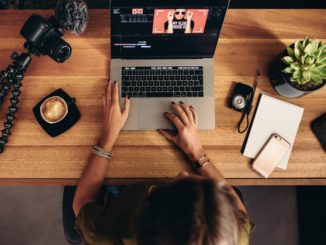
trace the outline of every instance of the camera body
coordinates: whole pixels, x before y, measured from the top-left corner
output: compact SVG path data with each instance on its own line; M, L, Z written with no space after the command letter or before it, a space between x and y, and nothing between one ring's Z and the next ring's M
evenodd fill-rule
M71 46L60 37L64 35L64 28L60 27L55 18L53 17L46 19L41 16L37 14L32 14L27 20L20 31L20 34L27 40L24 45L30 52L36 55L47 55L57 62L62 63L70 57L72 50Z
M253 88L245 84L238 82L235 86L231 97L229 103L229 107L230 107L239 112L243 112L248 105L249 102L253 92Z

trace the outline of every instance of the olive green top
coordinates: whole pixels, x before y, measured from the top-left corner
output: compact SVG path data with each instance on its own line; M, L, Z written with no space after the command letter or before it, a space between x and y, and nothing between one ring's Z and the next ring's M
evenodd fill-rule
M119 196L111 201L106 208L95 203L89 203L83 206L78 215L76 222L76 228L81 234L86 245L136 245L137 223L140 214L146 199L152 188L164 183L167 181L146 181L127 186L123 190ZM243 221L239 236L239 245L249 245L249 235L253 227L250 223L247 214L241 212L241 214Z

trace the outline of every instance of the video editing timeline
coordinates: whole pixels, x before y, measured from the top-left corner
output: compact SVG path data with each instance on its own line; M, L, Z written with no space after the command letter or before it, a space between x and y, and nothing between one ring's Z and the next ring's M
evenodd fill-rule
M128 27L133 26L139 24L150 24L150 26L153 22L153 13L154 12L145 10L142 8L126 8L128 9L123 8L119 8L117 9L113 9L113 12L114 16L119 16L120 20L119 21L123 27ZM127 42L127 39L126 42L116 43L114 43L114 46L123 49L150 49L151 47L152 46L148 45L146 40L135 40L135 42Z
M121 23L148 23L146 22L152 23L153 21L153 14L151 13L144 13L143 9L141 8L139 9L134 7L130 13L120 13ZM119 14L119 9L114 9L114 14Z
M111 52L112 58L196 58L213 57L217 41L219 35L225 12L227 6L210 6L199 8L178 8L174 6L173 8L145 7L141 8L119 7L112 8L111 17L112 24L111 31Z

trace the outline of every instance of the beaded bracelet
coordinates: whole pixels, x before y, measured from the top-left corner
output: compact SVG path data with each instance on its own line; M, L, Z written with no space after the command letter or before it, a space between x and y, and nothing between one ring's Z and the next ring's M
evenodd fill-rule
M106 159L111 160L113 156L113 153L108 151L106 151L102 148L96 145L92 148L92 153L98 155L98 156L106 158Z

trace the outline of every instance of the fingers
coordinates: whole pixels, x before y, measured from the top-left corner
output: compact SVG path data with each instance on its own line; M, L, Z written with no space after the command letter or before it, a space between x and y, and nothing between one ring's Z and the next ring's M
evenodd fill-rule
M114 83L112 87L112 94L111 92L112 99L112 103L119 104L119 91L118 84L115 80Z
M195 125L198 126L198 121L199 119L197 111L191 106L189 108L193 115L194 119Z
M111 80L108 80L108 84L106 88L106 92L105 95L102 96L102 100L103 106L104 111L106 111L107 107L107 104L110 103L111 103L111 93L112 85Z
M175 143L175 136L174 136L166 131L164 130L160 130L159 128L158 132L163 135L166 139L174 143Z
M102 97L103 111L103 121L104 125L105 125L107 114L107 103L106 96L103 95Z
M109 79L108 85L106 91L107 89L106 94L106 100L109 102L113 101L110 99L112 99L111 94L112 87L112 83Z
M178 116L173 115L175 114L169 113L165 113L165 116L176 126L178 130L182 129L183 126L193 125L197 126L198 124L198 115L197 113L192 106L189 107L186 105L181 101L177 104L171 101L171 105L174 110L178 115Z
M130 98L128 95L125 99L124 104L124 108L122 112L123 115L127 117L128 117L130 109Z
M173 102L172 101L171 106L175 112L179 115L179 117L183 123L185 125L189 125L190 123L190 122L187 115L181 106L183 103L184 102L179 102L179 104L177 104Z
M189 107L183 103L181 102L180 101L179 105L183 110L187 116L188 120L189 120L190 124L195 124L194 116Z
M184 125L179 118L180 117L178 117L172 113L165 112L164 114L165 116L166 117L171 121L178 130L181 130L184 126Z

